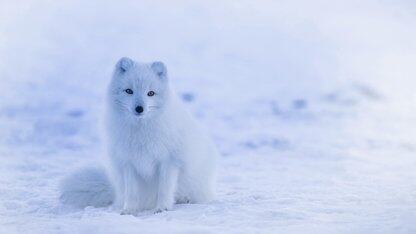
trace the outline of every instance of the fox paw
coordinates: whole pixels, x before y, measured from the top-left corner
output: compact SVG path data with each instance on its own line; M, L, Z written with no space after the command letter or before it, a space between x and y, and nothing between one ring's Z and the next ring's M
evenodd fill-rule
M120 214L121 215L130 215L137 216L138 211L134 209L123 209Z
M154 212L154 214L163 213L161 212L168 211L168 209L166 208L156 208Z
M189 198L185 197L177 199L176 204L190 204L191 202L191 200Z

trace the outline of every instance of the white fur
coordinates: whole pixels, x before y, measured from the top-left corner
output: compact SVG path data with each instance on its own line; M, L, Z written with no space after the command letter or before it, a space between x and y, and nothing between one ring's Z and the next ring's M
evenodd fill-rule
M169 86L166 67L161 61L148 64L137 63L127 58L122 58L118 63L108 90L107 122L109 159L110 174L115 186L116 196L115 206L122 209L122 213L133 214L146 209L153 209L160 211L171 209L174 202L205 202L211 200L214 194L214 172L217 155L216 149L206 135L202 133L177 97L173 94ZM143 106L144 112L138 116L135 109L138 105ZM155 95L151 97L147 95L149 91L155 91ZM130 95L124 91L130 88L134 93Z
M114 200L114 191L109 181L105 172L102 168L84 168L79 170L78 170L63 180L60 185L60 190L61 194L60 199L64 204L72 205L73 206L82 208L88 206L101 207L111 205Z
M107 122L108 170L115 192L114 208L121 210L122 214L136 214L142 210L153 209L157 212L170 209L175 202L180 203L186 202L195 203L206 202L212 199L214 194L215 166L218 155L216 149L210 140L199 128L183 105L170 88L165 65L159 61L150 64L138 63L128 58L122 58L117 64L108 90L107 101ZM92 194L87 194L81 198L83 204L90 200ZM144 110L140 115L134 110L138 106L142 106ZM155 95L151 97L147 95L149 91L154 91ZM133 94L126 93L125 89L131 89ZM72 194L78 194L71 189Z

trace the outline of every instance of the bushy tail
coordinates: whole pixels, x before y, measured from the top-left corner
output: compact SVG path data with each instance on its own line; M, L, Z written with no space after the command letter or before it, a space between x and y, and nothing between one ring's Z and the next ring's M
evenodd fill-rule
M77 207L82 208L89 206L100 207L108 206L112 204L114 200L114 191L112 186L104 169L100 168L85 168L77 171L72 174L63 180L60 186L60 199L62 203L73 206Z

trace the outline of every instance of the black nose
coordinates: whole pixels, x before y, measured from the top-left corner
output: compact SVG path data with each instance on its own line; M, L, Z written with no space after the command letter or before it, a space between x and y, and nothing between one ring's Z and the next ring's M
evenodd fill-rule
M136 112L140 114L140 112L141 114L144 110L142 106L137 106L135 109Z

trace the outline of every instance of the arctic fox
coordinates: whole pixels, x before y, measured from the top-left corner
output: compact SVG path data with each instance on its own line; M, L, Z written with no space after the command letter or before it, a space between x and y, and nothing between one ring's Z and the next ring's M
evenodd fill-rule
M106 130L108 154L107 173L96 169L86 169L69 177L61 185L61 200L65 203L80 206L103 206L111 204L123 214L136 214L141 211L151 209L156 212L160 212L171 209L174 203L194 203L207 202L214 197L215 171L218 154L214 145L210 140L199 128L181 102L171 90L166 67L162 62L144 63L139 63L127 58L122 58L117 63L108 89L107 96ZM108 180L106 174L110 176Z

